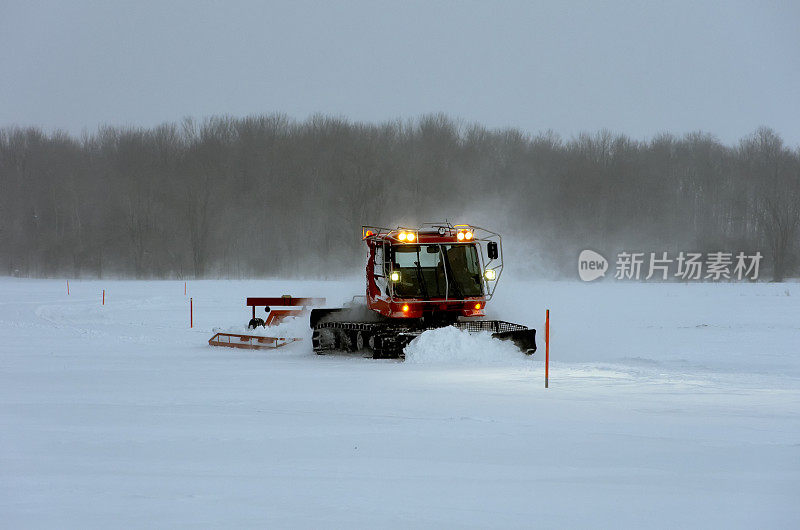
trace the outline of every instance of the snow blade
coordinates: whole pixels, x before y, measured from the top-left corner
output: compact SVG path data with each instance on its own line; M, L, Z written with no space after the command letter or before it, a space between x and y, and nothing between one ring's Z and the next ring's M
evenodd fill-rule
M534 329L521 329L523 330L518 330L493 333L492 336L501 340L510 340L523 352L527 355L532 355L537 350L535 338L536 330Z

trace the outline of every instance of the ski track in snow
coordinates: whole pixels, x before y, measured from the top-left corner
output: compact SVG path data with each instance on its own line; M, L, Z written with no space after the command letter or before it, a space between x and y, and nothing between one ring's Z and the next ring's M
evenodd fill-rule
M367 359L363 354L313 355L309 330L302 318L258 333L303 337L303 341L270 352L213 348L205 344L214 331L245 332L251 311L243 304L246 296L326 296L333 307L364 289L360 278L340 281L190 281L188 297L178 281L70 281L70 297L63 281L0 278L0 509L6 527L405 527L649 527L797 528L800 515L800 284L640 284L513 281L505 275L487 315L538 328L539 351L530 358L488 335L470 335L453 328L424 333L408 347L406 362ZM543 389L543 309L552 309L551 389ZM189 329L189 295L194 301L194 329ZM101 289L106 289L106 306L100 306Z

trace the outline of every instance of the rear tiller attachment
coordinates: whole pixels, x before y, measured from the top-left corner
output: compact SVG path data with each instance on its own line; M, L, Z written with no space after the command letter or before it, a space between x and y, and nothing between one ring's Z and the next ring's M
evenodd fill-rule
M278 325L287 318L299 316L306 314L311 306L324 305L326 298L295 298L289 295L284 295L280 297L248 297L245 304L252 308L252 317L247 327L253 329ZM207 342L212 346L251 349L274 349L303 339L295 337L276 337L228 333L217 333ZM263 306L268 314L266 320L256 317L256 306Z

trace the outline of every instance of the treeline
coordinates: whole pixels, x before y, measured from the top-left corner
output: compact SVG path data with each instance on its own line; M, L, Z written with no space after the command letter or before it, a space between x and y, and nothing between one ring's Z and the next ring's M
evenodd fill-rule
M398 225L446 219L493 227L503 234L518 269L541 275L575 275L577 253L586 247L612 254L622 249L652 251L761 251L765 257L763 265L777 280L797 272L800 234L800 149L787 147L777 133L763 127L734 146L723 145L709 134L661 135L647 142L603 131L566 140L550 132L532 136L516 130L489 130L479 125L464 125L438 114L411 121L368 125L320 115L299 123L279 114L242 118L218 117L145 129L107 127L81 138L29 128L0 128L0 271L18 276L244 277L294 275L329 277L360 270L364 256L359 232L361 224Z

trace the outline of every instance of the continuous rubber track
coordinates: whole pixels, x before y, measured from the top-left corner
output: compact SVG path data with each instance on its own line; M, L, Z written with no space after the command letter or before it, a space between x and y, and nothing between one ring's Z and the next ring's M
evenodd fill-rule
M312 343L314 351L320 355L330 351L353 351L364 350L372 353L373 358L397 358L404 357L404 348L416 337L427 330L440 328L450 325L469 331L491 331L494 337L504 340L512 340L525 354L532 354L536 351L535 336L536 331L525 326L497 320L483 321L462 321L450 324L408 326L389 321L375 322L334 321L317 321L313 327Z

